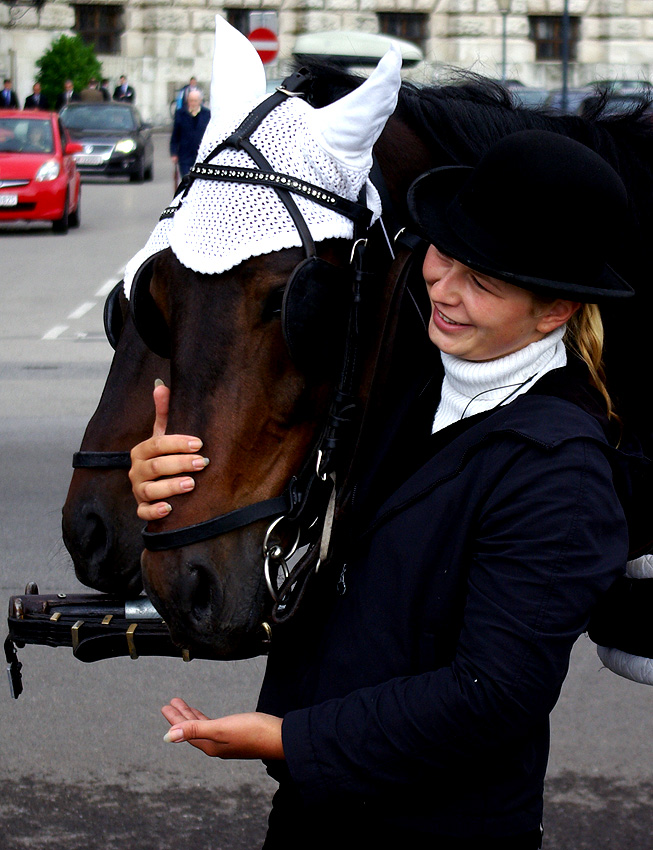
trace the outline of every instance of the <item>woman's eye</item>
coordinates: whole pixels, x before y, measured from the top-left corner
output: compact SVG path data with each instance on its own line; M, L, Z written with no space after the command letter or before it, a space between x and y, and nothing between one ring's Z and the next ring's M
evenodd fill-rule
M476 286L484 291L489 292L490 290L481 283L481 281L476 278L477 277L472 276L472 280Z

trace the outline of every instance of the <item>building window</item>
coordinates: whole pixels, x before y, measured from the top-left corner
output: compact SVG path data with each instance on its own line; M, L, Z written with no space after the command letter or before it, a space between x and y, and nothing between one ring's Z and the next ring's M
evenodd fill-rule
M79 34L85 43L93 46L97 54L120 54L120 37L124 31L123 18L123 7L116 5L75 5L75 32Z
M563 56L563 16L529 16L529 38L536 43L536 60L561 60ZM569 47L568 58L571 62L577 59L577 47L580 31L580 17L569 16Z
M428 36L428 15L424 13L384 13L377 13L380 33L393 36L415 43L420 49L424 50Z
M266 28L276 33L278 32L278 16L276 11L251 11L243 9L231 9L227 8L225 11L227 22L240 32L247 36L256 29L262 28Z

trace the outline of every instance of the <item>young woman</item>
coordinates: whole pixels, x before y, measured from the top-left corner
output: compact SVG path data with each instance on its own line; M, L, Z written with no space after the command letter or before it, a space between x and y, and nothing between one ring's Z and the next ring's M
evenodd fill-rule
M385 454L362 481L350 538L331 569L319 575L319 605L307 603L273 643L257 712L212 720L177 698L164 708L170 742L187 741L213 757L266 759L270 773L279 780L265 848L405 847L447 850L530 850L541 846L542 798L548 751L548 717L558 698L575 640L585 630L593 607L625 567L629 546L625 503L629 465L639 460L627 450L627 435L608 394L601 365L602 331L598 303L633 295L630 287L608 264L619 255L629 206L622 182L606 163L583 145L548 132L526 131L503 138L475 167L438 168L415 181L408 198L415 225L430 245L422 269L432 309L427 332L443 372L426 357L415 363L415 396L400 420L384 425ZM156 389L157 435L134 449L131 475L140 518L151 520L169 512L165 498L193 487L191 473L204 467L197 438L165 434L167 389Z

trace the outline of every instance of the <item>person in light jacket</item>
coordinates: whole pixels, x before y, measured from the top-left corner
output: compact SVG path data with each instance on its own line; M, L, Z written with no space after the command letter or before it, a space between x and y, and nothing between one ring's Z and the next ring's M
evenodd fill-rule
M211 757L264 759L278 785L264 850L311 848L432 848L436 850L537 850L542 842L543 790L549 747L549 716L559 696L575 640L586 630L592 611L623 571L631 546L628 525L632 480L648 464L607 390L602 363L601 309L633 296L633 290L610 264L623 253L629 202L622 181L605 161L580 143L545 131L523 131L507 136L492 147L475 167L455 166L434 169L416 180L407 196L415 230L428 243L422 269L429 301L428 334L394 383L396 395L370 443L346 527L327 569L321 567L310 596L272 641L257 711L213 720L178 697L163 707L169 743L188 742ZM185 491L190 471L200 475L197 454L188 453L188 435L166 435L140 444L133 450L132 483L142 519L159 517L162 500ZM158 481L152 465L162 454L171 477ZM166 389L155 392L160 424L165 424Z

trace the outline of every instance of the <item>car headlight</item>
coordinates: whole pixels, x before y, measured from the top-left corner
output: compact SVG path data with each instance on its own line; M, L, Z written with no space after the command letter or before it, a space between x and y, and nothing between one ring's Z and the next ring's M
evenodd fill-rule
M35 180L38 182L52 181L58 177L60 173L60 166L58 160L53 159L44 163L39 169L36 175Z
M124 139L116 143L115 150L121 153L127 154L130 153L136 149L136 144L134 140L130 139Z

